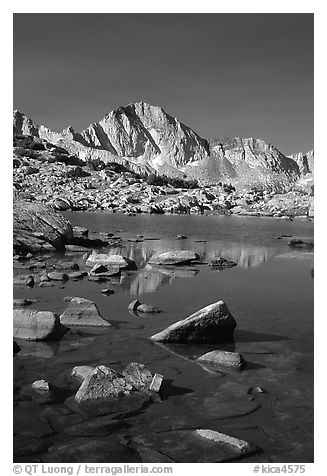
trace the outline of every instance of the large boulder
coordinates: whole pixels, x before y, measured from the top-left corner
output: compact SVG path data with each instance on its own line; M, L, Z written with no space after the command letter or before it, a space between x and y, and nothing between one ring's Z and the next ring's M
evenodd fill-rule
M111 255L113 254L100 254L92 253L88 258L86 262L86 266L92 266L98 264L115 268L117 267L120 269L129 270L133 270L137 269L136 263L132 260L117 254Z
M21 309L13 309L13 326L14 338L34 341L51 340L56 340L62 336L66 329L65 327L61 325L60 321L58 316L52 312L48 311L40 311Z
M21 201L16 201L13 207L13 238L14 250L19 253L36 252L45 249L64 249L65 243L68 243L73 237L73 232L71 224L63 217L51 207L40 203L35 202L29 203Z
M68 306L65 311L61 314L60 318L60 322L65 325L72 326L83 326L102 327L106 327L110 326L110 323L103 319L98 310L96 305L91 301L83 298L77 297L73 297L70 301Z
M195 252L190 250L178 250L176 251L167 251L163 253L153 255L149 261L150 264L163 265L177 265L191 262L199 259L199 255Z
M229 311L226 305L222 300L201 309L185 319L177 322L171 325L167 328L151 337L152 341L165 342L203 342L207 343L224 342L232 341L233 337L233 333L236 326L236 321Z

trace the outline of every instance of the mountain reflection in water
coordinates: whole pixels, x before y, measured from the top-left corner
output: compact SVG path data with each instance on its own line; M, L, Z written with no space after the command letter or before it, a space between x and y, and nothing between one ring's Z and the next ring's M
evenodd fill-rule
M232 261L236 262L239 267L245 268L258 266L272 258L275 255L274 250L266 247L245 246L241 246L237 244L219 244L215 242L198 243L190 241L157 240L159 241L129 242L124 247L112 248L108 250L108 254L120 254L135 261L138 267L138 271L122 275L119 281L119 286L131 294L136 295L156 291L160 285L171 285L176 278L193 278L199 273L200 267L204 263L208 263L217 256L221 256ZM184 249L191 249L198 253L200 257L201 265L194 264L190 266L157 266L149 264L149 260L154 254L161 253L170 250L182 250Z

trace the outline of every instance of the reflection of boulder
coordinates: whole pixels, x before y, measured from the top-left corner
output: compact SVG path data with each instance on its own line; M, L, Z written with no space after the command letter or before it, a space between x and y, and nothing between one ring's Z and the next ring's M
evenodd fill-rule
M130 285L130 294L138 295L149 292L153 292L161 285L166 283L170 281L168 276L167 276L153 268L148 264L144 269L139 271L139 272L134 278Z
M156 272L161 273L172 278L191 278L195 276L199 273L199 269L198 268L186 266L180 267L170 266L172 267L166 266L157 266L147 265L147 267L152 267Z
M241 267L245 268L257 266L269 260L271 256L271 253L268 248L262 247L250 247L242 246L235 244L236 245L216 247L214 250L208 250L206 259L209 260L211 259L214 260L219 256L225 259L233 261Z

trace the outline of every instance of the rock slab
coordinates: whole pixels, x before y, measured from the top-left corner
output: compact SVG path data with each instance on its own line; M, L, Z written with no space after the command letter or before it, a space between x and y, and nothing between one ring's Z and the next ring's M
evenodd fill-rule
M60 318L60 322L65 325L72 326L81 326L104 327L109 327L111 324L102 318L97 307L92 301L83 298L77 297L73 297L70 301L65 311L61 314Z

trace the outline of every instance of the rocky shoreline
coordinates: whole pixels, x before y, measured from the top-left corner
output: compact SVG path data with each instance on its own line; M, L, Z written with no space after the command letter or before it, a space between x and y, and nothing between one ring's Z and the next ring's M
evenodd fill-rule
M219 183L212 185L196 186L196 182L190 183L190 188L183 188L169 183L164 185L153 185L149 177L143 176L116 163L86 163L71 155L64 149L44 141L36 142L23 136L22 145L18 146L17 137L15 143L13 165L14 200L34 201L50 205L55 209L61 211L69 210L78 211L104 211L112 213L137 214L141 213L160 214L217 214L287 218L301 217L310 219L314 218L314 199L311 185L301 187L295 184L288 192L281 192L260 186L237 190L230 184ZM184 185L188 185L187 180Z

